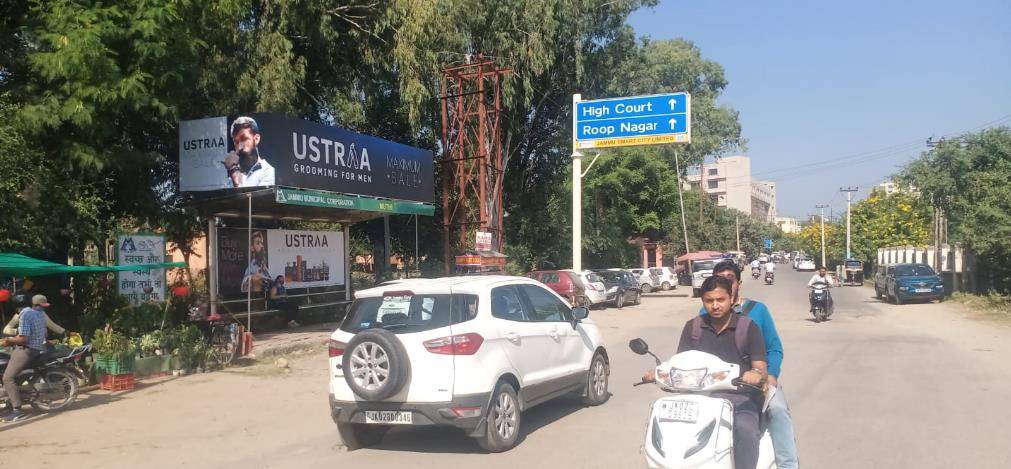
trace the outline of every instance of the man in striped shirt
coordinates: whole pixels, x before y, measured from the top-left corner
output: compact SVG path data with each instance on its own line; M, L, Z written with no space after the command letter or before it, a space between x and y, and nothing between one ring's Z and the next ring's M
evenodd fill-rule
M47 298L42 295L35 295L32 299L32 307L24 309L21 313L17 336L10 338L4 338L1 343L4 347L15 346L10 354L10 358L2 379L3 385L9 400L10 413L2 418L3 422L14 422L22 420L29 416L21 410L22 403L16 378L20 372L29 366L44 350L46 334L46 326L44 308L49 306Z

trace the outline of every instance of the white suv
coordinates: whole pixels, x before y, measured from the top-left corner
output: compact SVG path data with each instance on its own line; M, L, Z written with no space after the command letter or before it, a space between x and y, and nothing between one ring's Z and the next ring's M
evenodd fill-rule
M479 276L408 280L358 292L342 325L332 334L329 346L329 386L331 413L345 446L354 449L378 443L392 425L444 425L462 428L489 452L505 451L516 445L521 427L521 410L566 394L578 394L587 405L600 405L608 400L609 360L597 326L588 318L587 308L573 308L561 297L533 279L503 276Z

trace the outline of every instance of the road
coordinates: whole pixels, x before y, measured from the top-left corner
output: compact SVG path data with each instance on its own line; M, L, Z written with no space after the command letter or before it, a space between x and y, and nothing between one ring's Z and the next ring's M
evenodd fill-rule
M611 400L603 406L587 409L565 399L545 404L524 414L524 437L518 448L503 454L486 454L458 431L446 429L397 429L378 447L348 453L340 446L327 409L325 348L290 357L290 373L266 364L165 380L127 393L88 393L68 412L0 426L0 451L6 464L42 464L46 467L388 467L440 468L476 466L487 468L544 467L612 468L643 467L639 451L649 403L662 393L658 388L630 386L651 363L627 350L628 340L642 336L663 356L671 351L682 326L699 308L698 300L687 298L684 290L647 295L642 306L591 311L591 318L601 326L612 359ZM1004 423L1011 421L1011 408L1005 402L1011 394L1011 328L982 320L950 303L894 306L873 299L870 287L835 288L836 312L829 322L814 324L807 312L805 284L811 273L797 273L784 266L771 287L746 278L744 294L769 304L786 347L782 381L794 414L802 466L809 468L1011 468L1011 452Z

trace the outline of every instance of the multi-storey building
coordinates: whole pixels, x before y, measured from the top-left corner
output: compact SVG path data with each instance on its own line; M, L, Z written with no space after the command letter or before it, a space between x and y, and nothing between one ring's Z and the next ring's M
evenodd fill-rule
M750 158L742 155L720 158L714 163L703 165L702 173L687 174L687 183L695 189L702 183L707 194L709 194L718 206L732 208L766 221L772 222L776 215L776 186L774 182L752 179Z

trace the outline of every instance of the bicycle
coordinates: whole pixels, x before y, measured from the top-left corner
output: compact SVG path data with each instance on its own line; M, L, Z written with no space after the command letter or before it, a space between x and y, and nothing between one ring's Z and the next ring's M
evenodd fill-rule
M226 312L228 319L223 316L212 317L202 320L193 321L204 334L205 339L214 351L213 357L215 364L224 367L231 363L238 354L239 348L239 324L230 313ZM196 306L190 312L195 312Z

